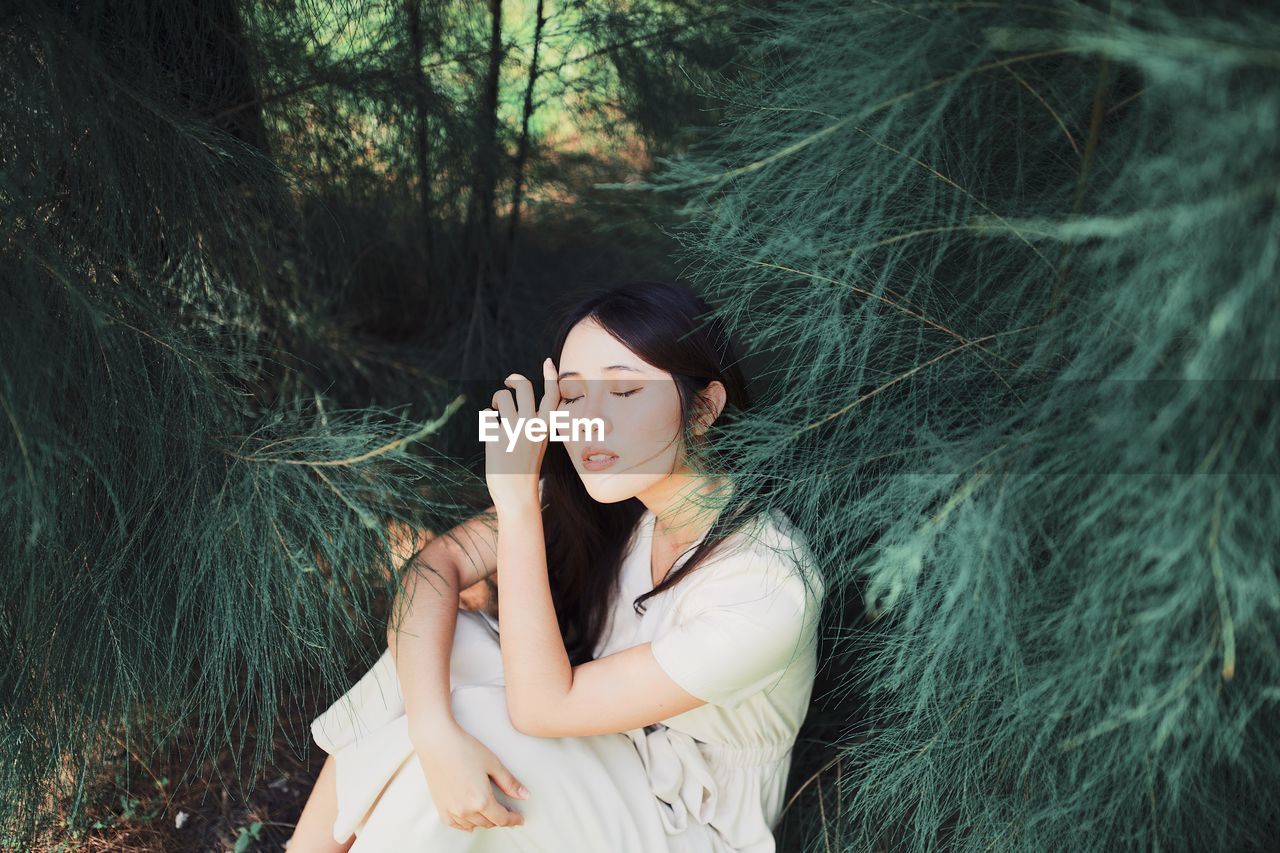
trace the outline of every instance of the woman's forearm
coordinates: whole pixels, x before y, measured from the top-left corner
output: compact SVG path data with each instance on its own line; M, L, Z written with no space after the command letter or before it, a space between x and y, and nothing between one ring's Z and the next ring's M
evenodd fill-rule
M559 628L548 578L546 546L537 495L533 495L523 504L499 511L498 562L498 594L501 617L500 642L509 712L513 721L537 726L537 720L554 719L556 706L568 693L572 684L573 672Z
M453 723L450 672L453 640L459 604L459 570L448 558L435 559L430 569L416 557L408 563L404 588L394 604L388 628L388 646L395 661L411 737L444 723Z

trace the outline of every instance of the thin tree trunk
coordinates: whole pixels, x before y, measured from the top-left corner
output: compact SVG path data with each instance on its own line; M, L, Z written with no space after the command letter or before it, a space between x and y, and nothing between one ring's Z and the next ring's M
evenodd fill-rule
M491 27L488 71L480 106L480 131L478 140L473 201L475 224L479 226L477 235L482 243L491 240L499 154L498 135L498 117L500 73L503 60L502 29L502 0L489 0Z
M528 156L529 142L529 123L534 110L534 91L539 72L539 58L543 29L546 22L544 15L544 0L537 0L535 26L530 67L525 90L521 127L514 164L513 173L512 206L504 255L504 273L510 269L514 254L514 247L520 220L524 173Z
M406 14L415 89L415 123L414 140L419 182L420 207L422 216L424 245L428 270L435 258L433 193L431 146L429 121L433 93L430 79L423 69L426 46L422 25L420 0L405 0L404 9Z
M489 0L491 27L488 71L480 107L481 111L471 208L470 227L471 258L474 290L474 300L465 340L462 365L464 372L469 362L477 326L482 320L492 296L485 291L495 265L493 255L498 247L494 238L496 176L500 151L498 143L498 115L500 72L503 59L502 32L502 0Z
M270 155L268 139L261 113L259 93L246 47L238 2L234 0L212 0L208 2L188 2L189 16L153 14L150 19L159 23L153 34L152 49L161 62L172 69L178 93L193 111L218 129Z

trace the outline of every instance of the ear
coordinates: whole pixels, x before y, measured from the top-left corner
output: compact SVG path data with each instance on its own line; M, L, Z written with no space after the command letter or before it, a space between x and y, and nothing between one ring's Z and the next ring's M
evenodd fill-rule
M695 418L695 422L694 433L701 436L715 421L724 409L727 399L727 394L722 382L713 379L699 394L699 411Z

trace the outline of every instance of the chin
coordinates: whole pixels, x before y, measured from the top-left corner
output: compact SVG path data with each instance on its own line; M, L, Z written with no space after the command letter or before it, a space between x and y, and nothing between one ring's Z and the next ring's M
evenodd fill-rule
M664 479L662 475L628 472L585 472L580 471L579 475L584 488L593 499L600 503L610 504L622 502L636 497L654 483Z
M621 502L635 496L635 491L624 484L618 483L609 484L598 482L592 482L592 477L583 478L583 485L590 497L599 503L610 504Z
M634 476L620 475L607 475L603 472L589 472L579 471L580 480L584 488L593 499L600 503L610 504L624 501L635 496L638 491Z

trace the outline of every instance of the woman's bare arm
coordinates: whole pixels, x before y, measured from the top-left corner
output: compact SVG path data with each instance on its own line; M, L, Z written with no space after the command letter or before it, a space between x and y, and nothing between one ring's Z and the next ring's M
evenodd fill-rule
M494 784L512 798L523 799L529 794L494 752L462 728L453 716L451 698L451 658L460 591L496 570L496 513L491 509L435 538L409 561L408 572L394 604L388 631L388 647L393 657L408 719L408 733L438 814L447 825L469 832L476 828L521 825L524 818L494 797Z
M388 628L388 646L395 661L411 735L435 728L441 722L452 722L450 679L450 663L459 602L459 592L493 573L497 566L497 535L495 510L490 508L435 538L408 562L402 591L394 603Z

